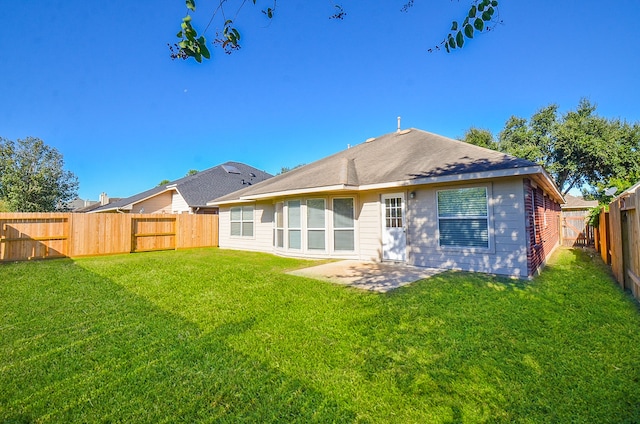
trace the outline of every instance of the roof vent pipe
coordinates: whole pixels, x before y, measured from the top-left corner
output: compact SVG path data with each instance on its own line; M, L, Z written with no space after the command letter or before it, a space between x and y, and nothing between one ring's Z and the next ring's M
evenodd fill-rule
M401 118L399 115L397 118L397 132L399 133L401 130Z

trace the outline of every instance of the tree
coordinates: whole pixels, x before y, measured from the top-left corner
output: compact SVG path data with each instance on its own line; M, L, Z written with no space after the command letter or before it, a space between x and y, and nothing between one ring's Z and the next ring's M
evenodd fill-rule
M615 195L620 193L637 183L640 179L640 124L630 124L617 120L610 123L610 130L614 132L613 139L615 144L606 147L614 153L610 157L611 162L608 167L611 175L608 179L604 179L593 186L582 189L582 193L585 198L597 200L601 203L608 204ZM608 189L615 187L615 193L607 194Z
M585 184L594 186L605 181L615 174L614 168L620 154L614 125L609 121L594 114L596 107L587 100L582 99L575 111L570 111L559 117L557 105L550 105L536 112L528 122L522 118L510 117L499 137L499 150L543 165L553 178L564 195L574 187L578 188Z
M11 212L46 212L66 209L66 204L77 196L78 182L77 177L71 172L63 169L64 163L62 155L54 148L47 145L40 139L31 137L14 142L0 137L0 198Z
M198 173L200 171L193 169L189 170L186 174L185 177L194 175Z
M470 144L494 150L497 150L498 144L490 130L484 129L480 129L475 127L471 127L471 128L467 130L462 138L459 138L460 141L464 141Z
M573 188L579 188L587 184L591 188L586 190L592 198L604 199L604 189L612 186L629 188L640 176L640 126L606 119L595 114L596 106L591 104L587 99L582 99L575 110L560 115L556 104L549 105L534 113L529 120L514 116L508 119L493 149L532 161L544 166L564 195ZM483 146L492 143L492 137L489 131L472 128L465 133L464 141Z
M165 179L161 180L158 184L158 187L161 186L165 185L171 182L167 179Z
M281 171L277 174L275 175L280 175L290 171L301 167L306 165L304 162L293 167L287 167L285 166L281 167Z
M179 42L173 45L169 44L170 54L173 59L179 58L184 59L193 58L198 62L211 57L205 36L212 23L219 19L222 26L212 43L228 54L241 48L241 35L234 21L238 13L246 4L246 0L211 0L217 5L205 29L201 32L195 29L192 22L192 13L196 13L196 5L195 0L185 0L187 15L182 19L181 28L177 35ZM457 48L462 48L466 40L472 39L475 33L492 30L499 23L498 0L470 0L470 6L466 16L460 21L454 20L451 25L450 30L443 40L428 51L432 52L442 50L449 52ZM343 20L347 13L342 6L334 3L330 19ZM271 0L270 6L260 10L267 19L271 19L275 16L277 1ZM413 5L415 0L407 0L400 10L406 13ZM253 5L257 5L257 0L252 0ZM235 16L231 20L228 16Z

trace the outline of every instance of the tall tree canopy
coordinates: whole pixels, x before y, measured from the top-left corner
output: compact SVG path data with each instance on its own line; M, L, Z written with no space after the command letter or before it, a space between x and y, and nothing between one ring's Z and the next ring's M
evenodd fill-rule
M77 197L78 181L76 176L71 172L63 169L64 163L62 155L54 148L47 145L40 139L31 137L24 139L19 139L15 142L0 137L0 201L9 211L20 212L45 212L65 209L67 203Z
M178 43L169 46L172 58L178 58L185 59L192 58L199 62L205 59L210 59L211 54L207 44L206 34L211 27L217 25L218 29L213 44L219 47L228 54L240 48L241 34L236 26L235 17L248 1L244 0L208 0L216 6L210 18L208 25L200 31L194 27L192 20L192 14L196 12L196 0L185 0L187 14L182 20L180 31L177 33ZM498 0L469 0L470 5L467 14L460 20L455 20L451 23L450 30L438 44L427 50L430 52L442 50L449 52L458 48L462 48L466 41L472 39L476 33L492 30L499 22ZM261 6L266 1L261 1L260 12L268 19L273 19L276 13L277 0L268 0L268 7ZM333 12L329 17L340 20L344 19L347 13L344 7L331 1ZM399 10L406 13L413 5L416 0L404 0ZM250 0L254 5L258 6L258 0Z
M470 144L494 150L498 150L497 143L493 135L490 130L473 127L467 130L462 138L459 138L459 140L464 141Z
M513 116L508 119L503 130L499 133L498 140L494 140L490 132L473 128L468 131L461 140L484 147L492 145L494 149L541 164L548 171L564 194L573 188L580 188L584 185L591 187L585 191L592 197L600 198L605 188L613 185L619 188L627 188L640 178L640 125L627 123L619 120L609 120L595 114L596 106L591 104L588 100L582 99L575 110L560 114L557 105L553 104L545 107L534 113L530 119Z

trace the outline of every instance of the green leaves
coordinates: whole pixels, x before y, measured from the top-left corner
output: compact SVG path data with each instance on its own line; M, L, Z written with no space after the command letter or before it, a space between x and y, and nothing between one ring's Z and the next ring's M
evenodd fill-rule
M439 50L441 45L448 53L453 49L464 47L465 39L472 39L476 31L480 32L490 30L498 23L495 19L498 4L498 0L474 0L471 5L466 16L460 26L458 21L454 20L451 25L450 32L435 50ZM435 49L429 49L432 53Z
M71 201L77 194L78 182L77 178L72 172L64 170L64 163L62 155L54 148L47 145L40 139L31 137L22 140L18 139L17 142L0 138L0 199L9 210L19 212L39 212L54 211L64 207L65 203Z
M464 32L466 37L469 38L473 38L474 27L469 24L466 24L464 28Z
M620 121L607 119L595 114L596 107L583 98L575 110L559 113L557 105L550 105L539 110L528 119L512 117L506 122L504 129L500 132L498 149L503 152L541 164L553 178L559 188L565 193L574 187L578 188L584 185L603 188L612 186L615 178L631 176L629 184L637 182L636 176L640 175L640 152L637 148L640 144L640 126L622 125Z
M232 20L227 20L224 24L223 34L224 40L222 43L222 47L226 49L229 45L229 48L239 48L239 41L241 37L238 30L232 26L233 22Z
M185 0L187 11L186 16L182 19L180 31L177 32L176 37L179 38L179 42L169 46L171 59L185 59L193 58L200 63L204 59L210 59L211 53L208 48L205 34L214 21L216 17L225 17L227 14L225 10L229 7L230 2L226 0L218 0L217 5L210 18L207 26L201 34L194 28L191 13L196 11L196 0ZM228 55L236 50L240 49L240 44L241 34L231 19L226 19L222 26L222 30L216 30L216 36L213 40L213 44L222 48ZM275 16L276 0L273 0L272 6L260 10L269 20ZM242 1L236 14L247 2ZM342 18L344 11L341 11L336 17ZM255 5L257 5L257 0L250 0ZM336 5L337 9L342 7Z
M201 63L203 58L210 59L211 55L206 45L206 38L202 35L198 36L197 32L192 25L192 17L188 13L182 20L181 29L175 36L181 40L176 44L174 44L177 50L175 50L170 44L169 47L172 59L180 58L184 60L190 57L194 58L197 62ZM185 3L188 10L192 11L196 10L195 0L185 0Z

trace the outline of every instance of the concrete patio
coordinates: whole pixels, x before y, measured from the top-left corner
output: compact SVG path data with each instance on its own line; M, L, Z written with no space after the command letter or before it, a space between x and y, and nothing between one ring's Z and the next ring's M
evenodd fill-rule
M417 267L399 263L379 262L371 262L352 260L345 260L323 264L312 267L290 271L289 274L322 280L366 290L384 293L396 288L409 284L418 280L430 277L444 271L440 269Z

